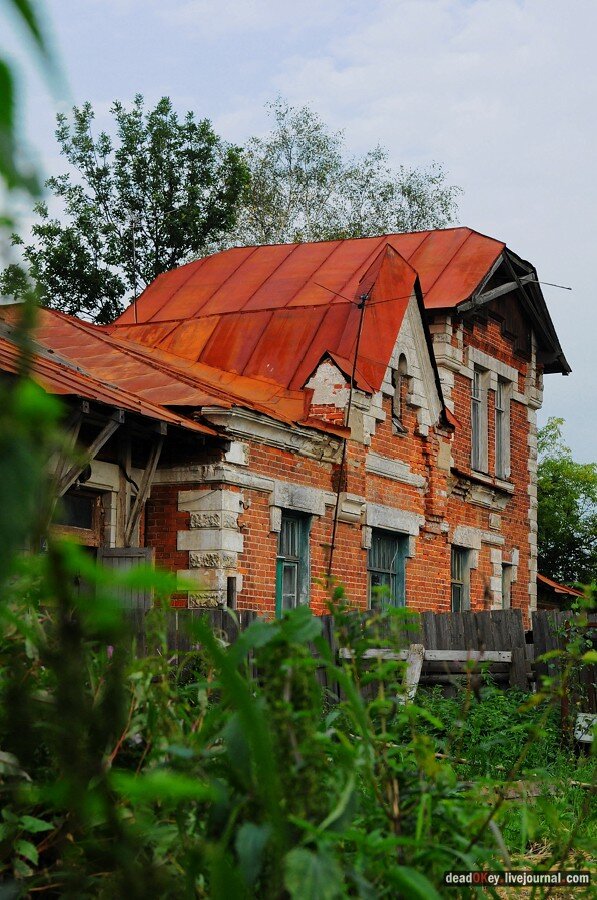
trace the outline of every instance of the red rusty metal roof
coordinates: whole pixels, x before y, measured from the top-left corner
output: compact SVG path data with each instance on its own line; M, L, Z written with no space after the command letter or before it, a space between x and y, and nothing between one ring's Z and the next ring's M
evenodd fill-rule
M49 357L47 348L37 347L40 352L34 353L31 365L31 377L50 393L63 396L74 396L127 410L152 419L161 421L203 434L216 435L215 430L150 402L142 400L137 396L117 386L98 380L88 373L60 358L54 359ZM3 333L0 337L0 370L14 374L20 372L21 350L12 338Z
M132 306L107 330L153 348L159 347L181 357L239 374L267 377L292 390L301 390L324 355L330 355L348 375L351 370L360 316L359 295L371 291L366 308L355 382L364 390L379 390L407 304L417 284L427 308L451 308L472 295L506 246L465 227L407 234L302 244L234 248L197 261L159 276Z
M34 337L41 353L35 360L35 370L46 383L47 389L57 393L69 393L100 400L102 390L106 398L102 401L149 414L164 420L186 425L189 420L174 413L164 407L191 407L216 406L222 408L243 407L255 410L287 423L297 422L335 434L344 433L338 427L309 417L310 391L289 391L270 380L235 375L203 364L190 362L158 348L151 349L110 334L103 329L54 310L40 309ZM0 308L0 317L14 323L19 317L19 306ZM217 433L211 428L191 422L194 429L213 434ZM6 352L0 363L12 371Z
M232 249L158 277L138 301L140 323L134 324L131 309L106 329L114 335L231 373L270 380L292 391L301 390L324 356L331 356L345 373L350 376L361 314L359 303L362 294L368 294L355 381L366 391L379 390L409 301L418 288L417 273L385 237L300 245Z
M583 597L583 592L575 588L570 587L557 582L541 574L537 574L537 580L540 584L545 586L554 592L560 594L569 595L577 597Z

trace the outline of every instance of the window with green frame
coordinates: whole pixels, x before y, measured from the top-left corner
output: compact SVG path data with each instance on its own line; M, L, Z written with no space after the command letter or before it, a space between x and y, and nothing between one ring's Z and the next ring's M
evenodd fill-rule
M309 603L309 544L310 516L285 511L282 515L278 544L276 579L276 614L279 618L286 611L299 605Z
M461 612L470 609L470 550L452 545L451 552L451 608L452 612Z
M385 605L389 605L401 607L406 605L405 582L405 564L408 548L408 536L401 534L374 529L372 533L371 546L368 552L369 595L369 604L371 608Z

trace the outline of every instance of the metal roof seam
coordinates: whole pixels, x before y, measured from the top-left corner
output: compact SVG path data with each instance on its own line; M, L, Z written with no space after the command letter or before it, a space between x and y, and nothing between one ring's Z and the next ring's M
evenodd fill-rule
M294 298L306 287L323 265L327 263L332 255L338 251L343 244L342 240L336 242L334 247L332 250L306 278L305 280L295 292L285 305L288 309ZM296 307L291 308L301 308L301 304Z
M176 424L179 419L162 406L140 398L121 387L114 387L99 380L89 373L76 373L70 368L57 361L34 355L31 369L43 379L44 377L78 396L91 394L93 399L108 405L127 408L131 411L136 412L135 406L143 406L151 418ZM0 338L0 355L7 366L13 362L12 371L17 372L15 356L19 352L17 347L6 338ZM217 434L213 429L185 419L185 427L205 433ZM7 348L11 348L11 352L7 353Z
M236 312L244 313L246 306L255 295L273 275L302 244L295 244L293 245L288 245L291 249L284 257L268 274L258 286L251 293L246 299L243 305Z
M205 300L195 315L201 311L215 296L224 286L253 255L257 251L258 247L253 247L250 253L242 259L239 263L226 277ZM250 249L248 248L238 248L241 249Z
M199 387L216 398L229 402L232 397L248 408L253 408L267 415L271 415L271 408L254 400L251 405L247 403L247 398L237 394L231 389L220 388L192 373L188 373L181 369L173 363L165 363L157 359L150 350L134 342L130 346L122 346L121 340L111 335L96 331L94 326L71 317L61 314L71 326L86 333L91 332L102 342L149 365L153 368L191 387ZM280 414L284 421L290 420ZM117 386L116 390L127 390Z
M442 275L452 263L456 256L469 240L472 236L472 231L469 229L463 229L469 232L466 236L464 241L460 245L457 250L447 261L438 273L436 277L433 281L427 288L425 292L421 291L423 297L429 294ZM409 260L417 253L419 252L425 241L429 239L434 232L430 231L422 242L418 246L409 257Z
M146 322L151 322L154 318L164 306L172 300L172 299L196 273L203 265L205 261L210 257L208 256L192 261L188 263L189 267L193 267L192 270L188 276L172 293L157 310L155 310L150 319L146 320ZM139 301L145 292L154 282L150 282L136 300L132 301L135 303ZM165 272L161 275L166 275L169 273ZM145 324L136 322L132 324Z

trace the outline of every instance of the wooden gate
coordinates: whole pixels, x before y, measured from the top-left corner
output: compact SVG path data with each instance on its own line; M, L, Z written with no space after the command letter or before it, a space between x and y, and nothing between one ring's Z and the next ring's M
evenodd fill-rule
M146 564L153 564L154 558L154 548L99 548L98 553L98 562L107 568L122 574L139 565ZM140 610L144 612L152 605L152 595L151 591L114 584L110 590L111 595L120 601L123 607L128 610Z

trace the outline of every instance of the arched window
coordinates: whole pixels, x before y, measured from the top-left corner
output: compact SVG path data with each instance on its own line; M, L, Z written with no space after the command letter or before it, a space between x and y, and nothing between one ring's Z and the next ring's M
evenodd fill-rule
M406 356L401 354L398 362L398 366L392 370L392 382L394 390L392 405L392 416L394 425L398 431L404 432L406 430L403 423L403 419L404 405L406 400L408 377L408 366Z

